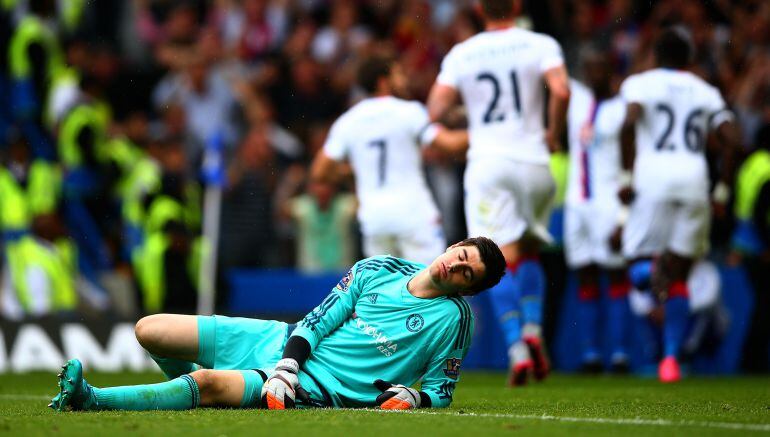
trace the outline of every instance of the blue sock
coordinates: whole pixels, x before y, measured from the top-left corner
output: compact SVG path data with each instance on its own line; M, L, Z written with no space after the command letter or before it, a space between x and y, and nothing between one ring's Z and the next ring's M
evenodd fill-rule
M513 275L507 269L505 274L499 283L494 287L489 290L490 300L497 320L503 332L506 342L508 348L521 339L521 333L520 312Z
M198 386L194 379L189 375L184 375L178 378L162 383L142 385L101 388L93 388L94 395L97 403L96 409L105 410L132 410L137 411L160 410L183 410L195 408L199 405L200 397Z
M585 362L597 361L601 358L598 346L597 336L598 336L599 303L598 298L599 291L597 286L584 286L579 288L578 304L577 308L578 322L577 330L581 342L582 350L582 361Z
M538 259L524 259L518 265L515 275L517 280L516 283L519 288L520 298L520 304L522 312L522 325L531 324L542 325L542 303L546 288L545 274Z
M665 304L665 316L663 333L664 349L664 357L674 356L676 357L684 340L687 328L689 317L689 305L688 298L683 296L670 296Z
M627 355L626 338L626 333L628 324L631 319L630 309L627 296L611 296L608 303L607 326L609 333L610 344L613 357Z
M183 375L188 374L196 370L196 365L190 362L172 358L165 358L150 354L150 356L156 363L169 380L174 379Z

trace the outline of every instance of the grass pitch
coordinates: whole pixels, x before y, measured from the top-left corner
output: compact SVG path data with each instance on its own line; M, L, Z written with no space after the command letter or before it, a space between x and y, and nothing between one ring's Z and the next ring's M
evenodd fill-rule
M464 372L451 408L443 410L421 410L406 413L371 410L307 410L303 411L221 410L204 409L179 412L101 412L57 413L45 407L56 391L56 377L50 374L6 375L0 379L0 434L27 435L98 435L208 436L263 435L279 436L352 435L381 435L398 436L425 435L567 435L615 436L648 435L770 435L770 377L706 378L690 378L677 385L661 385L656 380L631 377L587 377L555 375L543 383L516 390L503 387L504 377L501 373ZM95 374L87 371L88 382L100 386L160 382L161 374Z

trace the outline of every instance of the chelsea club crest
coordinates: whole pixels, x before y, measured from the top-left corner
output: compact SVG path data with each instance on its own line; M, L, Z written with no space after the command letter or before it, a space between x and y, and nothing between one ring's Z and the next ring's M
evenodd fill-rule
M421 330L424 325L424 320L422 316L418 314L412 314L407 318L406 323L406 327L409 331L413 332L417 332Z

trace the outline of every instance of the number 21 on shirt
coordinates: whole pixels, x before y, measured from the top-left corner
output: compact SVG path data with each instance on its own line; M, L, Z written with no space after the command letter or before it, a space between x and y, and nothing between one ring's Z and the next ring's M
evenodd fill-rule
M481 72L476 78L478 82L486 82L491 85L493 93L492 98L488 105L483 117L483 122L486 124L495 123L504 121L507 116L505 112L500 112L497 108L501 94L501 86L500 79L490 72ZM511 71L507 79L511 81L514 107L517 117L521 112L521 106L518 79L516 71Z

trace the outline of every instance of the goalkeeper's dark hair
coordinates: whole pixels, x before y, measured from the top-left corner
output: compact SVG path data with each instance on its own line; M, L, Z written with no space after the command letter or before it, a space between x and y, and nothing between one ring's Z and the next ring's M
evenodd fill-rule
M376 93L378 83L381 78L386 78L390 76L392 67L393 60L380 56L372 56L362 61L358 68L357 75L357 79L358 83L366 93L371 94Z
M484 264L485 270L484 276L481 280L477 281L471 289L465 291L467 295L475 295L498 284L505 272L506 266L506 261L498 245L490 239L486 237L472 237L463 240L456 244L458 246L474 246L478 249L482 263Z

